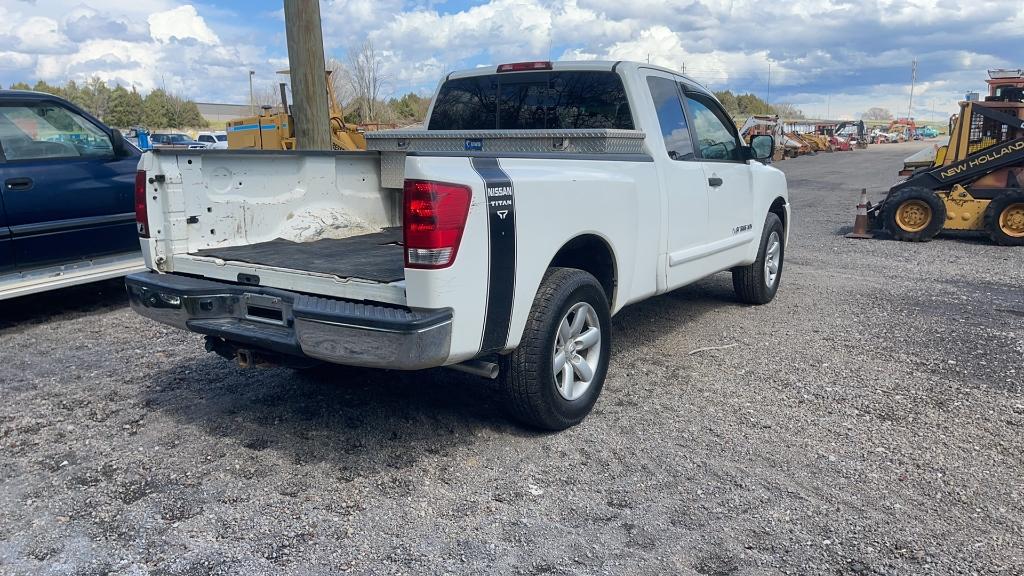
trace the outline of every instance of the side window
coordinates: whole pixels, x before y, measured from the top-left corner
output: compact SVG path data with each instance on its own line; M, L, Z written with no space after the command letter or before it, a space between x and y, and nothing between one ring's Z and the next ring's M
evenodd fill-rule
M694 158L694 149L675 82L671 80L650 75L647 80L669 157L676 160L686 160Z
M727 127L733 122L721 112L720 108L711 101L706 96L695 94L688 94L687 99L701 156L706 159L717 160L730 160L737 161L742 160L740 148L734 131Z
M0 106L0 144L8 161L54 158L101 158L114 156L109 135L76 113L52 102L40 102L21 105Z

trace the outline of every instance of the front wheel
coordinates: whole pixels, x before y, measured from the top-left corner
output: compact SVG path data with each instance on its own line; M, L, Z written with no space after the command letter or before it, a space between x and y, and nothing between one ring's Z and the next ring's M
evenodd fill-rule
M552 268L545 275L530 312L520 346L502 360L502 384L511 410L516 419L532 427L549 430L563 430L581 422L590 412L601 392L608 367L611 340L609 304L603 289L592 275L582 270L567 268Z
M765 222L757 260L751 265L732 268L733 285L736 295L743 303L759 305L768 303L775 297L781 280L785 249L784 240L785 234L784 227L778 215L769 212Z
M912 187L901 190L885 200L881 210L881 216L884 228L898 240L924 242L929 241L941 231L946 219L946 208L942 200L932 191L924 188Z

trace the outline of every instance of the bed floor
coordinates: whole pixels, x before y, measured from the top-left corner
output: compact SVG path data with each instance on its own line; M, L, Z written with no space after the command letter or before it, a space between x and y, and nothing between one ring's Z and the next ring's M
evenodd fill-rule
M404 256L402 242L402 228L385 228L380 232L340 239L324 239L311 242L298 243L283 239L243 246L203 249L191 255L218 258L225 260L335 275L344 278L359 278L385 283L398 281L404 279Z

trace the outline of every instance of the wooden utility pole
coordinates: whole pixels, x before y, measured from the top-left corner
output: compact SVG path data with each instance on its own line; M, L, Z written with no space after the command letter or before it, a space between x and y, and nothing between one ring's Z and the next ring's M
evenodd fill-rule
M292 107L293 112L292 119L295 125L296 147L303 150L331 150L330 118L328 108L325 68L319 0L284 0L284 12L293 100Z

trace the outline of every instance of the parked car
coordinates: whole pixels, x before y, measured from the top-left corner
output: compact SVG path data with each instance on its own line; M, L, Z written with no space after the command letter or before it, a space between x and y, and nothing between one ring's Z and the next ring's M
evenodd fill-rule
M173 148L196 149L206 149L207 145L191 138L184 134L176 133L154 133L149 136L151 144L153 148Z
M143 269L134 214L133 191L140 151L126 142L119 131L109 128L80 108L58 97L37 92L0 90L0 257L0 299L119 276Z
M212 149L227 149L228 147L227 133L224 131L215 131L213 132L200 132L197 136L196 140L207 145L207 148Z
M757 135L746 146L722 104L697 82L673 70L632 62L530 62L452 73L441 84L428 113L427 130L366 132L368 152L281 151L159 150L144 156L136 196L144 256L151 271L127 277L131 307L152 319L206 335L208 348L242 364L326 362L404 370L449 366L500 380L513 414L530 426L560 430L582 421L599 397L610 361L612 330L610 317L628 305L722 271L730 271L738 300L755 305L772 301L780 284L790 213L785 175L764 162L773 154L773 136Z

